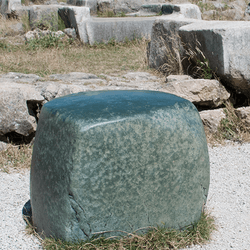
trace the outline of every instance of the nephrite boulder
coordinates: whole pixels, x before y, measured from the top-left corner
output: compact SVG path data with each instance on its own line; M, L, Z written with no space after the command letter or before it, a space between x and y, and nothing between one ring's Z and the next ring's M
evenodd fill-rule
M44 105L41 112L33 152L31 171L31 202L33 223L39 232L43 232L47 236L51 236L69 241L87 240L98 232L113 231L102 235L105 237L122 234L117 230L129 232L148 226L164 226L179 229L189 225L200 219L203 205L206 201L209 185L209 159L205 134L198 111L192 103L174 95L152 91L95 91L75 94L52 100Z

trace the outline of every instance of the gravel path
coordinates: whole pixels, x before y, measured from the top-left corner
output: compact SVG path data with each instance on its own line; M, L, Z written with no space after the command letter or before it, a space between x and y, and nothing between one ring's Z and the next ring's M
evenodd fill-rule
M211 172L211 180L207 206L215 218L218 229L213 235L212 241L208 245L190 247L191 249L218 250L226 250L230 249L245 250L250 250L250 144L244 144L242 145L231 145L209 148ZM15 173L9 174L0 172L0 214L1 218L0 237L0 249L6 249L10 250L23 249L27 250L34 249L41 249L39 242L34 236L25 234L25 224L22 219L22 207L29 198L29 171L22 173Z

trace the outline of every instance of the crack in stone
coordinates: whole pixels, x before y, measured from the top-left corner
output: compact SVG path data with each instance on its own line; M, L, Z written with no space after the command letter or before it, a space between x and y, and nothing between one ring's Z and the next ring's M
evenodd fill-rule
M69 198L70 204L75 214L76 219L78 223L80 229L88 239L92 231L91 228L90 224L87 222L85 221L87 221L84 209L82 207L75 199L72 192L69 192ZM90 232L86 232L86 230L85 225L87 224L89 228L86 229ZM84 217L84 221L81 220L81 217Z

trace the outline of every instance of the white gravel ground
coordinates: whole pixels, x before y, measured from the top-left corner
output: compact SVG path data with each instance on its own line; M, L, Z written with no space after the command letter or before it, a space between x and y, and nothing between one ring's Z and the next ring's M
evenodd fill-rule
M212 241L208 245L190 247L194 250L198 249L211 250L226 250L230 249L245 250L250 250L250 144L245 144L241 145L231 145L209 148L211 172L211 179L207 207L215 218L218 229L213 235ZM25 224L22 218L22 207L29 198L29 170L22 173L16 173L8 174L0 171L0 214L1 218L0 235L0 249L5 249L11 250L22 249L28 250L35 249L41 249L39 242L35 236L25 234Z

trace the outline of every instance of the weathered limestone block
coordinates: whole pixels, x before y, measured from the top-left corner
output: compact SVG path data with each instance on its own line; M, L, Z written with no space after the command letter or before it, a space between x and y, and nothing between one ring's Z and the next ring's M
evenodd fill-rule
M158 17L155 21L152 28L150 45L148 48L148 60L149 66L153 68L160 69L166 64L170 64L174 55L178 60L178 56L182 57L184 55L185 51L182 46L180 38L178 34L179 28L185 25L195 22L201 22L200 20L194 19L185 18L181 15L177 14L173 14L171 15ZM173 73L178 73L176 72L170 72Z
M188 47L195 51L195 46L197 46L197 39L201 45L200 48L204 55L208 60L211 68L220 78L223 82L249 98L250 96L250 90L249 86L250 80L250 73L249 69L250 65L250 55L248 45L250 38L250 23L246 21L204 21L201 23L194 23L184 26L179 29L179 33L183 42Z
M215 133L217 132L222 120L226 118L226 116L223 110L223 108L219 108L221 109L209 110L199 112L200 114L200 116L205 127L207 127L210 133Z
M92 13L96 13L97 11L97 4L98 0L67 0L67 4L73 5L76 6L82 6L90 8L90 10Z
M0 77L0 83L4 82L17 83L33 84L38 81L40 77L38 75L32 74L28 74L13 72L9 72L5 74L2 74ZM28 89L27 87L26 89Z
M198 112L192 103L176 96L160 92L148 91L96 91L75 94L52 100L44 105L40 116L33 153L31 172L31 202L33 222L39 232L44 232L46 236L53 236L64 240L73 241L80 239L88 239L97 232L104 231L115 231L110 233L105 233L104 236L121 235L116 230L131 232L143 227L160 225L164 222L167 227L180 228L189 225L200 218L203 205L206 201L209 185L209 160L206 139L202 123Z
M112 10L112 5L113 1L111 0L98 0L97 3L98 11L103 12L107 11Z
M139 16L148 15L155 15L159 13L161 13L163 15L177 14L181 14L183 17L188 18L201 19L201 14L200 10L198 6L193 4L167 4L155 3L153 4L146 4L142 5L139 12L138 13Z
M8 148L8 144L4 142L0 141L0 152L6 150Z
M126 41L124 40L128 39L130 40L138 38L145 38L149 39L151 35L151 29L155 19L155 17L132 17L128 18L93 18L89 20L86 24L86 26L89 42L92 45L97 42L98 43L102 42L106 43L112 39L114 39L118 42Z
M190 101L196 105L202 106L206 106L212 108L218 107L218 106L222 105L225 101L229 99L230 95L222 84L218 80L199 79L179 80L173 81L173 76L171 76L172 81L166 83L162 89L162 91L170 93L186 99Z
M9 133L14 132L24 136L28 136L35 132L37 124L35 115L33 111L33 107L43 103L44 99L36 89L34 85L25 84L13 83L9 81L0 82L0 86L1 90L0 95L0 136L3 136Z
M113 0L113 4L115 12L122 12L127 13L136 12L140 10L141 6L145 4L159 3L163 3L166 1L164 0Z
M8 9L9 11L13 11L21 7L21 0L8 0Z
M61 8L61 5L34 5L30 8L29 13L29 19L31 28L39 28L45 26L45 27L50 29L57 30L58 28L58 9Z
M89 42L88 35L86 27L86 24L90 17L90 8L86 7L66 6L68 7L63 7L58 10L58 13L64 22L66 28L74 28L76 31L77 35L82 42L87 43Z
M186 18L197 19L201 20L201 14L200 10L198 6L194 4L163 4L162 7L162 14L168 14L177 13L181 14Z
M5 15L8 10L8 0L0 0L0 13L3 15Z

